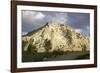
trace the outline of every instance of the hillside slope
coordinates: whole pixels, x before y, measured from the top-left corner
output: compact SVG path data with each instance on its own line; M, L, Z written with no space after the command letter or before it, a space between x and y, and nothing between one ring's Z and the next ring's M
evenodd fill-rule
M89 50L89 38L86 36L78 32L77 32L71 27L67 25L58 23L47 23L47 24L39 29L28 33L27 35L23 36L22 37L22 47L24 51L31 50L32 52L36 52L40 53L43 52L41 53L46 52L61 51L65 52L68 51L82 51Z

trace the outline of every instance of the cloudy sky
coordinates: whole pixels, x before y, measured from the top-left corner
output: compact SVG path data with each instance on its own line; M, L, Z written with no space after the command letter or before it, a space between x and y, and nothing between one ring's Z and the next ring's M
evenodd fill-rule
M32 11L26 10L22 10L22 35L26 34L26 33L39 28L46 24L47 22L51 22L64 23L69 25L75 29L75 30L88 36L90 35L89 30L90 32L90 14L88 13L82 13L68 12L58 12L48 11L50 12L46 11L34 11L30 10Z

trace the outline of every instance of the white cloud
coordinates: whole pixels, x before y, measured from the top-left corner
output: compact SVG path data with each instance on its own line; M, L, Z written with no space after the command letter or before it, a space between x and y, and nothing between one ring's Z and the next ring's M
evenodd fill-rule
M32 16L36 14L36 12L30 11L22 11L23 18L26 18Z
M25 35L29 32L22 32L22 35Z
M82 33L82 29L75 29L76 32Z
M45 16L42 12L29 11L23 11L23 18L25 21L26 22L33 23L34 21L43 19Z
M27 23L33 23L39 21L43 20L41 21L45 22L43 21L50 22L48 21L52 22L61 23L66 23L67 21L68 16L67 13L55 13L54 15L50 14L43 14L42 12L30 11L23 11L23 18L26 24ZM48 19L44 20L42 19L46 17L46 18Z
M41 19L45 17L45 15L43 13L39 12L35 15L35 19Z
M67 13L56 13L53 17L52 15L51 22L64 23L68 22L67 21L67 16L68 18Z
M88 26L86 26L86 29L89 30L91 28Z
M85 29L75 29L76 32L89 36L89 31L87 29L83 30Z

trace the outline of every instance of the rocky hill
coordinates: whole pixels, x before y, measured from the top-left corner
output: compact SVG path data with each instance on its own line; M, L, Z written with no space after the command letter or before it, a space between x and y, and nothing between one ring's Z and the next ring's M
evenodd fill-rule
M33 52L44 53L42 52L46 52L61 51L65 52L68 51L85 51L90 49L89 44L89 38L86 36L78 32L77 32L71 27L69 25L57 23L47 23L46 25L38 29L28 33L27 35L22 36L22 47L24 51L28 51L29 50Z

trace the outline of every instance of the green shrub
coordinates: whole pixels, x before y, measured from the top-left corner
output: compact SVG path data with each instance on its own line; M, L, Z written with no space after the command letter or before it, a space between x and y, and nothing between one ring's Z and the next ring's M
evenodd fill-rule
M46 52L50 52L49 51L52 47L51 41L46 39L44 43L45 43L44 48L45 46Z
M82 47L82 51L85 52L87 48L86 45L83 45Z

